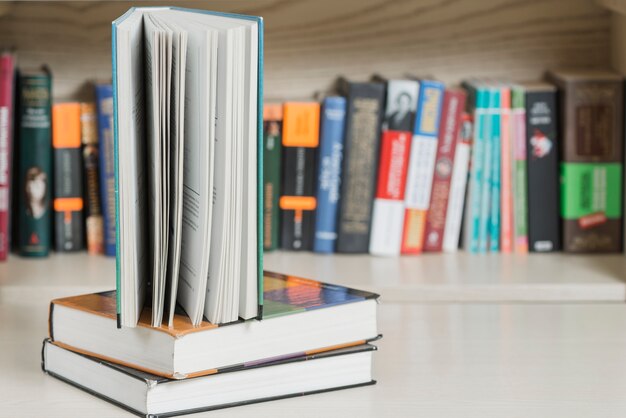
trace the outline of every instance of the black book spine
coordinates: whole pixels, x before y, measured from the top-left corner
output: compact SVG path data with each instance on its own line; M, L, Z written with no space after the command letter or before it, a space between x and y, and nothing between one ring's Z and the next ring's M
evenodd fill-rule
M557 107L556 89L546 89L527 91L525 99L526 113L528 204L528 223L529 251L534 252L546 252L557 251L561 250L559 206L558 138L557 121Z
M372 208L376 184L380 137L385 95L385 88L383 83L343 83L342 94L346 95L348 100L341 188L338 224L338 232L336 248L338 252L351 253L367 253L369 248Z

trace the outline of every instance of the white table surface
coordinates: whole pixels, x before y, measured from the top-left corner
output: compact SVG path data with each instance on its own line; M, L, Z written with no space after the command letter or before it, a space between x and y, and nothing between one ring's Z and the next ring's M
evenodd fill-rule
M384 301L384 292L379 311L379 329L384 335L374 356L374 376L379 382L374 386L246 406L194 415L198 417L460 417L466 418L512 417L583 417L626 418L626 303L558 304L401 303ZM65 286L43 285L25 273L24 281L32 283L31 297L17 287L11 290L6 277L0 287L7 286L0 294L0 417L131 417L129 413L42 373L40 366L41 343L47 332L47 299L79 289L92 291L108 287L108 279L91 270L92 277L81 283L69 281ZM42 262L35 270L47 270ZM16 272L15 264L9 270Z

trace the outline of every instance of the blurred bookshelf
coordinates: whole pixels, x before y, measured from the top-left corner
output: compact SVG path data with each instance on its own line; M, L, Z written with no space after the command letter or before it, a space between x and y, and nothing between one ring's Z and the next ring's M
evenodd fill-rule
M396 78L407 74L433 76L451 86L468 76L502 78L518 81L541 78L547 69L562 67L608 67L626 73L626 0L523 1L491 0L452 2L437 0L403 1L382 0L314 1L261 0L257 1L181 1L175 5L264 16L266 28L265 63L265 99L309 99L330 89L338 75L364 80L375 74ZM626 298L624 275L626 260L623 255L511 254L470 255L462 251L455 254L428 254L387 258L364 255L318 255L313 253L277 251L265 254L266 269L354 286L381 293L384 301L461 302L624 302ZM130 2L51 2L0 2L0 42L15 47L21 68L48 64L54 76L53 93L55 100L92 100L92 81L111 79L110 22L136 3ZM33 297L32 288L53 291L63 286L63 295L114 288L115 264L111 258L83 254L54 254L42 260L25 259L12 255L7 263L0 264L0 301L23 296ZM174 2L147 2L140 6L167 5Z

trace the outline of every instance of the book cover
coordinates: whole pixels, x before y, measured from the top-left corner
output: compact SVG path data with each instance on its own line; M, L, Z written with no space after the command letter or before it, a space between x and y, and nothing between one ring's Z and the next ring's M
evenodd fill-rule
M112 88L111 84L98 84L95 86L96 98L96 103L98 119L100 166L100 187L103 218L104 240L104 254L108 256L116 256L116 219L115 196L115 163L113 129L113 105Z
M77 251L84 248L83 222L83 191L81 161L81 108L79 103L60 103L52 106L52 140L54 159L54 184L53 195L55 250L60 252L69 251Z
M328 253L334 252L337 235L337 216L339 197L339 190L341 178L341 169L343 154L343 145L345 128L346 106L346 98L338 96L332 96L324 99L322 109L320 140L318 163L317 194L316 192L317 206L315 224L315 233L313 249L315 252Z
M524 91L522 87L517 85L512 87L511 92L512 121L513 159L513 163L514 167L512 187L513 191L514 248L516 253L524 254L528 252L528 226L527 203L527 170L526 147L526 120L525 97Z
M374 81L386 83L386 98L385 113L382 125L382 130L390 130L408 132L413 133L419 92L419 81L412 79L394 79L386 80L379 76L375 76Z
M407 131L400 131L388 130L383 132L381 143L376 194L374 201L369 252L375 255L381 255L392 256L400 254L405 206L404 201L409 158L412 135Z
M435 252L442 252L451 186L457 143L462 120L462 114L465 107L465 93L461 90L446 89L444 96L439 131L439 135L430 202L425 228L424 251Z
M469 176L473 129L473 124L472 115L464 111L461 116L460 127L458 131L457 142L452 173L446 220L445 223L442 250L445 252L456 252L459 248L463 217L464 209L468 197L467 188Z
M14 106L15 59L11 53L5 52L0 54L0 261L6 260L10 249L11 213L12 174Z
M280 216L279 207L281 172L281 154L282 156L281 136L283 113L282 104L264 104L264 131L263 142L264 140L263 168L264 188L263 193L264 197L263 214L263 244L264 250L275 250L279 245L279 222Z
M551 74L551 79L556 82L560 90L561 142L562 157L560 166L561 182L561 216L563 220L563 249L568 252L588 252L601 253L620 252L622 247L622 194L624 134L623 76L605 71L558 71Z
M401 247L401 254L417 254L422 252L423 246L427 211L429 206L436 158L439 126L444 93L444 86L442 82L427 80L421 80L416 116L410 153L405 195L405 211L402 242Z
M281 196L279 203L281 211L281 248L291 250L311 250L313 245L314 223L314 217L317 204L315 194L315 183L316 153L319 142L319 104L312 102L285 102L283 109L283 132L282 141L283 159Z
M487 245L490 252L498 252L500 248L500 219L501 185L501 120L500 87L492 85L490 89L491 102L489 112L491 121L490 138L492 154L491 178L490 187L490 198L488 221L488 230Z
M346 253L367 253L369 249L369 244L372 210L375 193L378 161L378 155L385 97L385 85L377 82L362 83L358 82L349 82L345 79L339 79L339 93L347 98L347 106L343 164L337 231L336 251Z
M82 153L83 158L84 194L85 237L86 237L87 250L89 254L102 254L104 250L104 233L99 176L99 151L96 108L95 103L81 103L81 140L83 148Z
M526 128L528 208L528 225L529 251L536 252L546 252L557 251L561 250L559 207L559 188L558 153L559 141L557 127L557 92L555 86L547 83L525 84Z
M513 235L514 225L513 218L514 214L513 207L513 162L513 151L511 113L511 92L509 86L504 86L500 88L500 126L501 148L501 179L500 184L501 188L500 203L500 248L503 253L511 253L513 250Z
M17 101L17 136L19 143L19 154L17 158L17 179L18 189L16 193L18 212L16 217L18 225L17 249L21 256L40 257L49 255L51 241L52 219L51 209L52 185L51 98L52 76L48 69L45 67L38 71L18 73Z

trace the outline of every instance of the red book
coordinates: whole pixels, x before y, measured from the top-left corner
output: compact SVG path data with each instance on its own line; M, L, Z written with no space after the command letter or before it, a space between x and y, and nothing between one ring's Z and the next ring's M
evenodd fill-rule
M0 261L6 260L9 252L10 216L11 157L13 132L12 133L13 117L14 69L15 61L14 56L9 53L2 53L0 56Z
M463 110L465 106L465 93L461 90L453 90L447 89L445 93L439 130L439 136L432 187L430 204L426 220L423 250L431 252L442 252L444 234L452 174L457 141Z

